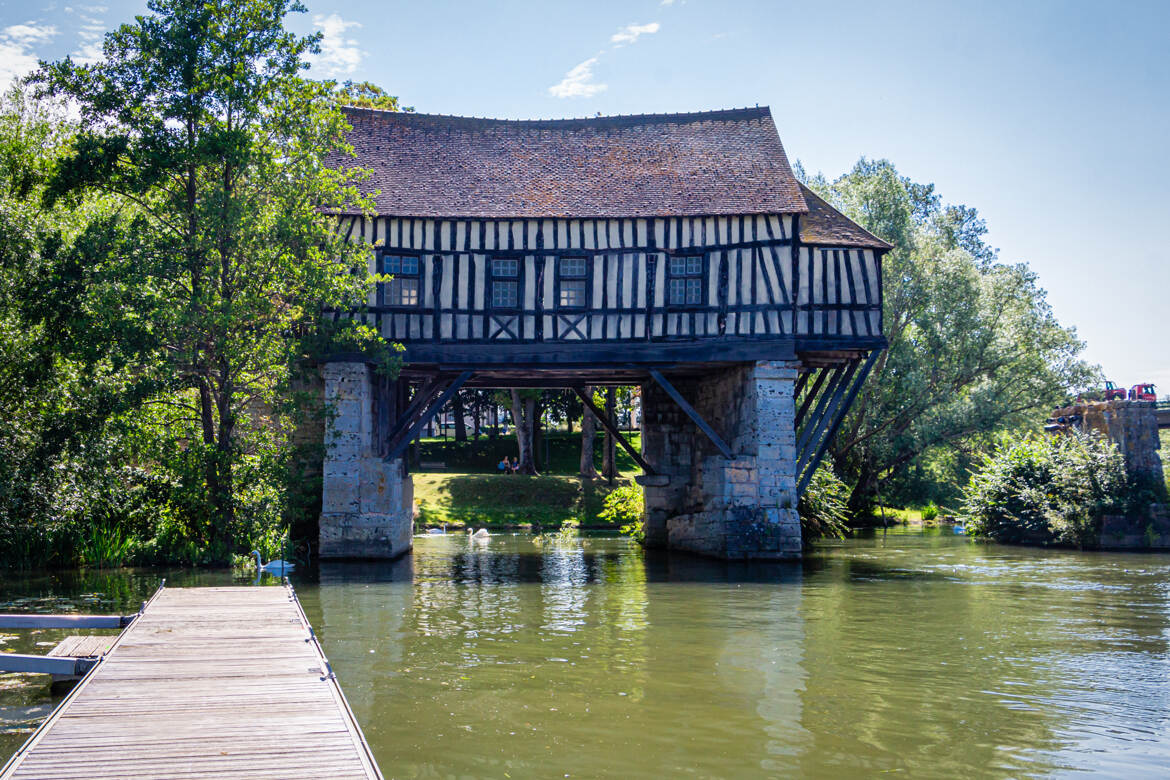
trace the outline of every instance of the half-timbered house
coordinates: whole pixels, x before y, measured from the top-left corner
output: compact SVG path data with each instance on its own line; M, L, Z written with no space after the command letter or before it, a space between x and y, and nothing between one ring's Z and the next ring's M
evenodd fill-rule
M460 387L581 387L585 385L640 384L643 390L643 450L632 453L645 471L647 543L732 558L799 556L801 538L795 504L879 350L883 349L881 257L888 248L795 180L768 108L548 121L509 121L388 112L347 108L356 158L348 163L371 172L363 186L373 195L377 216L343 215L339 226L353 240L369 243L371 270L393 276L373 289L362 317L405 348L403 374L393 383L377 382L363 362L342 354L325 366L326 394L335 407L326 462L321 555L395 555L409 548L411 490L402 457L411 438Z

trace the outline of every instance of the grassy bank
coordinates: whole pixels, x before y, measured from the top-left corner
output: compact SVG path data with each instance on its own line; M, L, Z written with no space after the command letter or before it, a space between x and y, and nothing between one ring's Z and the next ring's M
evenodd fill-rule
M418 527L499 527L537 525L544 528L560 526L566 520L585 526L603 525L598 519L604 498L612 490L604 480L583 480L575 476L555 475L534 476L461 473L415 473L414 478L415 499L419 508ZM628 484L631 480L627 477L617 481L617 485Z
M557 527L567 520L585 526L607 526L598 519L605 498L614 488L631 483L640 469L620 446L617 453L618 478L612 488L604 479L584 480L579 477L580 433L553 432L545 435L539 462L540 476L502 475L496 466L503 457L517 455L515 438L511 435L456 442L451 439L431 438L421 440L416 464L421 466L413 474L415 500L419 508L418 527L502 527L536 525L544 528ZM601 470L603 436L598 435L594 451L595 467ZM640 447L639 433L628 435L634 447Z

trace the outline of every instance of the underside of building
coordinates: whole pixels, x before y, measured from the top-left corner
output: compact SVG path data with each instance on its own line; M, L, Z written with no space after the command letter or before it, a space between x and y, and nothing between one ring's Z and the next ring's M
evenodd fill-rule
M540 121L506 121L347 109L356 158L343 163L373 172L361 186L374 196L376 215L341 215L340 230L371 247L369 270L393 276L372 291L365 311L334 316L359 316L405 348L400 376L386 381L358 355L335 355L322 369L332 414L326 435L320 556L389 559L411 549L412 488L403 457L410 442L460 388L641 386L642 450L629 450L644 471L646 544L731 559L799 558L802 538L795 506L885 342L882 329L882 256L889 248L795 180L768 108L696 113Z

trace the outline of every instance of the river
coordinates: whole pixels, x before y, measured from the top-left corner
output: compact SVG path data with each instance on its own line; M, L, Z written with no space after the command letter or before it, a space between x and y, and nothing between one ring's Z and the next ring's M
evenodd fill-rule
M820 547L799 564L727 564L684 556L647 554L624 538L592 537L540 548L526 536L495 536L480 546L461 536L419 537L413 555L389 565L333 564L294 578L300 597L386 777L848 777L895 773L916 777L1020 777L1090 773L1126 778L1164 776L1170 764L1170 556L1086 553L981 545L944 532L879 534ZM227 572L137 571L8 577L0 585L1 611L64 609L97 612L130 610L166 576L170 585L223 584L232 578ZM42 677L0 675L0 750L10 755L56 702ZM1 648L41 653L64 632L6 632Z

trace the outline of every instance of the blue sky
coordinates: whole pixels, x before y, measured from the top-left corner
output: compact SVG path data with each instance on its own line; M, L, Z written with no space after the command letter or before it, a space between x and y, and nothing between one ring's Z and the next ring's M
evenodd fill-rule
M989 223L991 241L1005 261L1027 261L1038 274L1058 317L1088 341L1087 357L1120 384L1156 381L1160 395L1170 392L1170 341L1163 332L1170 289L1167 146L1170 138L1170 2L1131 3L1043 2L717 2L710 0L599 2L348 2L308 0L309 11L290 22L296 31L325 31L325 50L313 69L317 75L375 81L419 111L510 118L686 111L769 104L790 157L833 178L862 156L891 159L906 176L935 183L944 199L976 207ZM0 1L0 80L31 65L37 57L90 56L101 32L143 10L143 3L97 0L87 3Z

